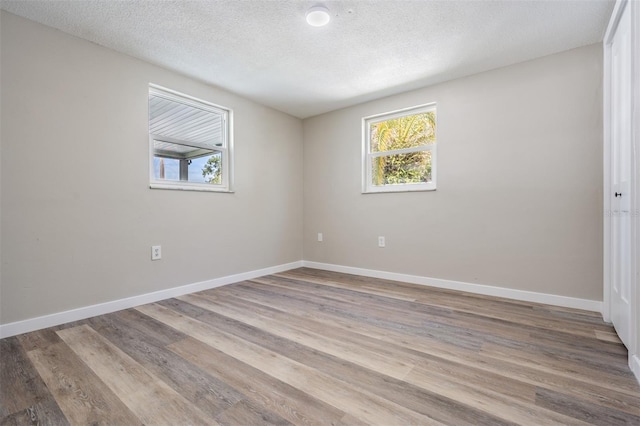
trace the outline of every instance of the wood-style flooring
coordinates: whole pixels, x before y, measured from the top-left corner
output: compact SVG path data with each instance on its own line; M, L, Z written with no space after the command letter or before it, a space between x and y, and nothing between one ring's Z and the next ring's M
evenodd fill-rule
M96 425L215 425L303 424L344 425L563 425L640 425L640 388L627 366L627 351L599 314L310 269L299 269L0 340L0 417L2 425Z

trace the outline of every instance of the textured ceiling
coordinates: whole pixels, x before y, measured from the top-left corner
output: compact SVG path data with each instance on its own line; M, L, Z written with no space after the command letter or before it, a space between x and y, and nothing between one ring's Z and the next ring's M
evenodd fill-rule
M113 49L183 73L298 117L303 118L384 96L602 41L607 22L613 8L613 0L457 1L364 0L326 1L303 0L115 1L88 0L58 1L1 0L2 9ZM317 28L305 23L305 10L317 4L324 4L331 10L332 19L328 26Z

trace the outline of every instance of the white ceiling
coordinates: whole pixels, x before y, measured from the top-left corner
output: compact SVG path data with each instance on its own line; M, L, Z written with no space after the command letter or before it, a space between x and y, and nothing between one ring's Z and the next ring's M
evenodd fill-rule
M50 1L1 0L2 9L110 48L180 72L298 117L303 118L369 100L602 41L607 22L613 8L613 0L455 1L401 0L244 0L166 1L150 0L118 1L92 0ZM305 10L317 4L324 4L331 10L332 19L328 26L317 28L305 23Z

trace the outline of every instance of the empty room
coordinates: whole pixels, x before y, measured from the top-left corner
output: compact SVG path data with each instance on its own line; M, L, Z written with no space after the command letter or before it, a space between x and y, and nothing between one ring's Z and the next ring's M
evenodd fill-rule
M640 1L634 0L333 0L93 0L53 1L1 0L0 5L0 425L584 425L640 425Z

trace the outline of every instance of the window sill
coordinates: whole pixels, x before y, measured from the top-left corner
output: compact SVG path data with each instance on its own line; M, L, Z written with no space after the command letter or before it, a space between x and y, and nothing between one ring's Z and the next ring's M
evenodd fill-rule
M436 191L436 187L432 185L388 185L390 186L379 187L367 188L362 191L362 194L394 193L403 192L425 192Z
M212 186L205 184L177 182L150 182L150 188L153 189L175 190L184 191L212 192L226 193L234 193L234 191L224 187Z

